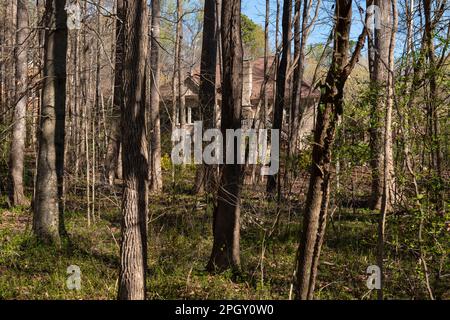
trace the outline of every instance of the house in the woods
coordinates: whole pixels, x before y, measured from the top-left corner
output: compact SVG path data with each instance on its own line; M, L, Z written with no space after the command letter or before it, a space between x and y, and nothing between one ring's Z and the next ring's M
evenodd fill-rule
M250 127L257 111L262 109L264 93L267 99L267 127L270 127L273 117L273 108L275 100L275 91L274 93L275 81L274 58L270 57L268 63L268 68L269 78L266 84L264 80L264 58L259 58L252 61L248 60L244 61L243 70L243 96L242 123L243 127ZM300 129L300 140L308 137L314 128L317 111L317 104L320 94L318 90L313 88L306 83L303 82L301 92L301 107L303 111ZM199 99L198 95L200 82L200 73L198 68L188 74L184 81L184 94L186 109L186 124L187 128L191 128L194 122L200 119L199 108ZM163 85L160 89L160 93L162 97L160 109L163 114L163 119L168 119L167 115L172 111L173 90L171 83ZM283 111L283 132L282 136L287 137L291 100L291 89L292 85L289 83L286 90L285 107ZM216 123L218 126L220 122L220 114L221 92L220 83L221 73L220 66L217 66L218 85L217 86L217 100L215 113Z

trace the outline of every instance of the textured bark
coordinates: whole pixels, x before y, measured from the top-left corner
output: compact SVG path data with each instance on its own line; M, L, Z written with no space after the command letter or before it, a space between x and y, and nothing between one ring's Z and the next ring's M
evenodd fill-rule
M28 24L28 12L25 0L17 0L17 12L16 21L17 29L16 36L15 69L17 97L17 101L14 114L14 122L10 153L10 179L11 183L10 198L12 205L28 205L29 203L24 193L23 177L24 171L24 157L26 133L26 117L27 101L28 95L27 90L28 80L27 82L28 66L27 56L28 46L27 38L29 33Z
M162 190L163 184L161 166L161 140L160 117L160 111L159 107L160 103L159 89L160 77L160 61L159 44L161 19L160 0L152 0L152 7L151 38L151 55L150 66L151 70L150 79L150 106L151 154L151 174L150 189L154 192L158 192Z
M237 164L237 144L235 140L234 164L227 164L223 166L221 179L217 197L217 204L214 211L213 227L214 241L211 256L206 269L212 271L222 271L230 268L236 270L240 269L240 203L242 180L242 165ZM242 85L243 51L241 35L241 0L230 0L222 3L221 24L221 34L222 50L223 72L222 93L221 128L224 135L224 145L227 145L225 133L226 129L237 129L241 127L242 98Z
M308 0L303 0L303 6L301 24L300 23L301 0L296 0L295 5L294 37L294 60L296 60L296 66L294 70L293 80L292 103L291 108L290 127L289 154L292 155L296 154L298 145L300 125L301 123L304 110L304 106L300 103L302 102L301 91L305 66L305 51L307 39L311 28L307 24L312 24L317 17L317 11L320 6L320 0L317 4L316 15L310 23L309 20L309 15L312 1Z
M183 0L177 0L176 31L175 37L174 54L173 74L172 85L172 132L179 122L181 126L184 126L186 122L185 101L184 96L184 85L182 77L181 54L183 39ZM174 175L175 173L174 170L172 172L174 181Z
M390 71L388 73L386 86L387 90L384 131L384 156L383 170L384 174L382 200L380 212L380 218L378 226L377 263L381 272L381 288L378 292L378 299L383 300L384 274L384 254L385 232L386 217L391 207L389 202L391 198L392 190L392 179L394 175L392 130L392 110L394 102L394 78L393 74L394 64L394 53L397 28L397 0L389 0L389 4L392 4L392 14L393 20L392 25L389 26L389 32L390 38L388 50L388 58L387 65ZM390 7L388 9L389 14L390 16ZM392 19L386 19L390 21Z
M127 67L123 69L124 91L124 102L122 106L121 119L123 177L124 181L122 201L122 234L121 253L118 290L118 298L124 300L138 300L145 299L146 293L145 289L147 258L147 224L148 202L148 149L146 137L145 99L146 93L146 79L145 75L148 44L148 18L146 0L127 0L126 5L125 31L124 38L125 47L124 63Z
M327 222L330 182L330 172L332 149L335 137L336 126L339 118L343 112L343 98L345 82L357 61L365 41L366 29L361 34L352 57L348 63L350 29L352 14L352 0L337 0L335 8L336 25L334 31L334 37L333 56L331 64L325 83L322 87L313 146L311 172L308 192L305 207L303 230L301 234L297 260L296 282L297 286L296 298L304 300L313 298L317 269L319 264L320 252L324 237Z
M215 0L205 0L202 46L199 97L200 102L201 116L203 123L203 127L205 131L215 127L214 114L214 110L216 103L216 75L217 53L216 18L216 5ZM203 164L197 171L196 176L196 180L194 189L194 193L200 193L204 191L205 187L209 182L213 173L213 167Z
M292 103L291 102L290 115L289 148L288 152L290 157L294 155L297 143L296 134L300 123L297 119L300 113L300 106L301 84L300 74L302 66L300 61L301 49L301 24L300 13L302 4L302 0L295 0L294 15L294 23L293 21L294 29L294 61L297 61L294 69L293 78ZM304 5L307 5L308 0L304 0Z
M50 242L59 242L60 234L63 228L62 211L62 201L64 162L64 138L65 116L66 85L67 17L64 0L47 0L45 7L45 19L46 23L44 47L44 77L40 118L38 159L33 224L33 230L39 239Z
M286 76L290 57L291 35L291 26L292 4L292 0L284 0L283 9L282 28L283 32L282 47L282 54L279 66L277 71L275 104L274 108L273 125L271 129L282 130L283 120L283 112L285 104L285 91L287 79ZM274 193L277 187L279 174L268 176L267 185L267 193Z
M269 70L269 52L270 48L269 37L270 13L270 0L266 0L265 11L265 21L264 32L265 36L264 55L264 77L266 83L270 77ZM268 102L269 98L264 89L263 93L263 98L262 127L266 128L268 117ZM256 166L255 167L256 170Z
M116 175L116 169L119 164L120 138L120 112L123 101L123 81L122 74L123 70L124 48L124 27L123 23L125 19L125 13L124 0L117 0L116 5L116 12L117 16L116 23L116 33L115 56L114 87L112 118L108 147L107 151L105 169L106 167L106 177L110 185L114 184L114 179Z
M372 183L372 189L371 208L374 210L380 210L382 201L384 174L384 117L386 109L386 93L388 76L389 42L390 27L389 23L390 7L391 0L374 0L373 3L380 8L381 17L379 17L380 21L380 29L376 28L372 38L374 47L369 52L373 55L373 59L370 77L374 96L371 113L370 143L371 151Z
M183 30L183 0L177 0L177 21L178 55L176 56L177 60L177 75L178 79L177 83L178 87L178 95L177 99L179 112L179 121L182 128L186 125L186 114L185 95L184 78L182 65L181 60L182 62L182 54L184 33Z

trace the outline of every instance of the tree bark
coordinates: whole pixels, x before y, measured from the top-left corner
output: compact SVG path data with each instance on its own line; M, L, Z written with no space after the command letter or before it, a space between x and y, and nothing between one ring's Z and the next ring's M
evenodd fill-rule
M371 209L380 211L382 202L384 175L384 134L385 130L384 125L384 121L386 109L386 93L388 77L389 41L390 27L389 23L390 7L391 0L374 0L373 2L380 10L381 16L375 18L380 19L379 24L380 28L376 28L374 32L373 41L374 47L370 49L369 54L371 52L373 61L370 75L373 94L373 101L371 111L370 143L371 151L372 183L372 188Z
M426 57L428 61L429 95L426 102L427 106L427 131L431 152L430 166L434 169L436 177L437 177L440 185L444 184L442 163L440 128L437 105L436 101L438 96L438 87L436 74L438 73L435 52L434 36L435 32L435 26L438 20L439 13L439 6L436 11L435 18L432 19L432 0L423 0L423 5L425 20L424 44ZM443 214L444 208L444 194L443 196L442 186L433 196L437 206L437 211Z
M17 97L17 102L15 107L12 139L10 153L10 178L11 182L10 199L13 206L22 205L28 205L29 202L24 193L23 177L24 173L24 157L26 133L26 124L27 102L28 95L27 90L28 63L27 59L28 45L27 37L29 32L28 25L28 14L27 5L25 0L17 0L17 8L16 23L17 27L16 36L15 69Z
M293 87L291 109L290 128L291 128L289 144L289 155L292 156L296 154L298 145L300 125L301 123L304 110L304 106L302 104L302 97L301 93L305 64L305 52L306 44L312 24L317 17L317 13L320 5L320 1L317 2L316 15L310 23L309 20L309 15L311 8L311 0L303 0L303 6L301 24L300 23L301 0L296 0L295 9L295 15L296 19L294 23L294 58L296 62L296 66L294 70L293 81Z
M182 65L182 53L184 33L183 30L183 22L184 18L183 11L183 0L177 0L177 34L178 42L177 40L178 45L177 66L177 72L178 82L177 80L178 88L178 99L179 117L181 129L185 127L186 121L186 111L185 98L184 77Z
M352 12L352 0L336 0L335 13L336 24L334 30L334 41L332 62L325 82L322 86L317 118L317 124L314 137L311 172L308 192L306 201L303 225L298 252L296 278L297 289L296 298L304 300L312 300L313 296L321 246L324 238L328 211L329 194L331 175L330 171L332 150L335 137L335 131L338 120L343 112L343 99L345 82L358 60L360 53L365 41L366 31L365 27L357 42L356 48L350 61L347 63L349 51L349 40Z
M63 228L62 211L62 200L64 164L64 141L66 86L67 21L67 15L65 9L65 0L47 0L45 8L45 23L46 27L44 49L44 77L40 118L39 141L36 187L36 197L34 206L33 229L36 235L40 240L58 243L60 239L60 232Z
M222 271L227 269L240 270L240 203L242 180L242 165L238 164L237 153L237 144L234 140L234 164L224 164L217 197L217 204L214 211L213 226L214 241L211 256L207 267L208 271ZM241 1L237 0L223 1L221 12L221 34L223 67L221 127L224 138L224 145L227 145L226 129L239 129L241 125L242 99L242 87L243 51L241 35ZM224 160L227 153L224 149Z
M128 0L126 3L124 37L124 65L128 67L123 69L124 101L121 111L121 121L123 176L124 180L122 202L122 237L118 292L118 298L122 300L145 300L146 292L147 243L148 186L148 149L146 135L145 101L146 89L146 78L145 74L148 45L148 22L147 5L145 0Z
M124 0L116 0L116 33L115 56L114 85L112 120L108 146L106 158L106 177L110 185L114 185L114 179L116 175L116 169L119 163L120 139L120 112L123 102L123 75L124 43L124 27L125 13Z
M285 90L287 82L286 74L290 58L291 21L292 9L292 0L284 0L283 6L282 29L283 38L282 41L282 54L279 66L277 71L275 104L272 129L278 130L282 131L283 123L283 112L285 104ZM274 193L277 187L278 183L279 174L268 176L267 185L267 192L270 194Z
M160 117L160 111L159 107L160 101L159 91L160 75L160 60L159 45L160 33L161 17L160 0L152 0L152 7L151 38L151 58L150 62L151 66L150 83L150 106L151 154L151 176L150 187L151 191L156 192L162 191L163 185L161 166L161 140Z
M377 258L377 264L381 272L381 288L378 292L378 299L383 300L384 274L384 254L385 232L386 217L389 212L391 207L389 202L391 198L392 190L392 182L394 166L393 162L392 133L392 111L394 100L394 76L393 72L394 66L394 53L397 28L397 0L388 0L389 4L392 4L392 15L393 19L392 24L388 25L390 38L388 49L388 62L387 60L388 71L386 87L387 91L386 104L384 131L384 155L383 172L384 174L382 199L378 229ZM386 10L390 17L391 11L389 6ZM391 19L386 18L386 21L390 21Z
M203 33L200 78L199 99L200 105L201 119L203 122L203 127L205 131L215 127L214 114L214 110L216 103L216 75L217 53L216 9L216 0L206 0L204 10ZM194 188L194 193L200 193L205 190L205 186L209 183L213 173L213 167L203 163L196 172L196 180Z

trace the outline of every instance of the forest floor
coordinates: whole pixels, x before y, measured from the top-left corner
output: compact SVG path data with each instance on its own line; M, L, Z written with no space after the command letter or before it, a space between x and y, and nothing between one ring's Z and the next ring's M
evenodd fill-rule
M238 275L227 273L212 276L205 271L212 244L212 206L204 196L193 196L188 193L190 177L176 188L160 196L150 198L148 294L149 299L288 299L289 296L300 227L300 200L284 201L282 206L266 202L253 188L245 187L242 207L241 246L242 272ZM32 215L30 208L8 209L5 197L0 198L0 299L116 299L119 262L120 217L118 196L102 195L99 191L94 220L88 228L85 200L82 196L68 196L66 200L65 222L69 237L58 249L36 242L31 233ZM329 223L322 253L316 289L316 299L375 299L377 294L366 287L367 267L376 263L377 215L369 210L340 206L332 209L332 218ZM398 235L405 233L408 217L390 215L387 222L388 238L386 246L386 280L385 299L417 299L428 298L417 256ZM81 291L70 290L66 288L67 268L71 265L78 265L81 271ZM439 298L450 299L450 278L432 284Z

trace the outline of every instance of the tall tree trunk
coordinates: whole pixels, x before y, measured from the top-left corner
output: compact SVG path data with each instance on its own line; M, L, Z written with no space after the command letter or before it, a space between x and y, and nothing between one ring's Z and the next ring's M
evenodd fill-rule
M216 103L216 75L217 53L216 9L216 0L205 0L203 29L202 48L201 62L200 79L199 97L201 117L204 130L215 128L214 114L214 110ZM210 181L213 172L213 168L207 164L203 163L201 167L197 170L194 191L196 193L200 193L204 191L205 187Z
M160 75L160 56L159 49L161 17L160 0L152 0L152 7L151 38L151 57L150 66L151 70L150 77L150 106L151 154L151 174L150 189L155 192L158 192L162 190L163 184L161 166L161 140L160 117L160 111L159 107L160 101L159 91Z
M116 30L115 59L114 86L112 120L109 140L106 158L106 177L110 185L113 185L116 174L116 169L119 163L120 139L120 112L123 102L123 75L124 43L124 27L125 13L124 0L116 0Z
M433 20L432 17L432 0L423 0L423 5L425 20L424 45L425 49L425 54L428 61L429 94L427 98L427 110L428 130L427 130L429 142L431 150L431 158L430 165L434 170L440 185L444 184L443 180L442 159L440 141L440 132L437 105L436 101L438 96L437 73L438 73L435 52L434 36L435 32L435 26L437 22L436 16ZM438 190L434 196L438 211L442 213L444 208L444 198L442 190ZM437 7L437 12L440 10Z
M299 114L301 89L300 68L302 67L300 63L301 39L302 32L301 29L301 24L300 13L302 4L302 0L295 0L294 13L294 63L296 64L294 69L293 80L292 96L290 112L289 139L288 149L289 156L293 156L297 145L297 141L295 135L298 130L299 123L297 120ZM307 5L308 0L305 0L303 4Z
M388 69L386 88L387 92L384 131L384 155L385 153L383 168L384 175L382 199L378 229L378 241L377 264L381 271L381 288L378 292L378 299L383 300L384 274L384 255L385 229L386 217L390 208L389 204L392 187L393 170L392 127L392 113L394 94L394 76L393 72L394 66L394 53L397 28L397 0L388 0L389 4L392 3L392 15L393 19L392 24L388 25L387 26L390 37L388 49L388 58L387 65ZM390 16L391 11L390 6L386 9L388 16L385 21L387 22L391 21Z
M16 36L15 69L17 97L17 102L15 108L13 130L10 153L10 177L11 183L10 200L13 205L28 205L29 203L24 193L23 179L24 169L24 157L26 133L26 122L27 100L28 95L27 90L28 63L27 59L28 45L27 37L29 32L28 25L28 14L27 5L25 0L17 0L17 8L16 23L17 27Z
M282 31L283 35L282 44L282 55L279 66L277 71L275 104L272 129L278 130L282 131L283 123L283 112L285 104L285 100L286 92L285 92L287 81L286 75L290 57L291 22L292 8L292 0L284 0L283 6ZM267 185L267 193L274 193L278 185L279 174L268 176Z
M317 17L317 13L320 6L320 0L316 3L316 15L310 23L309 18L312 0L303 0L302 22L300 26L300 22L301 0L296 0L295 9L295 15L296 19L294 23L294 52L295 50L294 58L297 62L294 70L293 81L293 89L292 96L290 126L291 128L289 144L289 150L290 156L296 154L298 143L300 126L304 110L304 106L302 104L302 100L301 91L305 66L305 50L307 41L311 27Z
M380 10L381 17L374 17L379 20L379 27L375 28L373 39L374 47L369 50L373 60L370 77L373 94L370 135L372 178L372 188L371 209L380 211L382 202L384 174L384 158L385 154L384 149L384 121L386 109L386 93L388 76L389 42L390 27L389 23L390 7L391 0L374 0L373 2Z
M65 9L65 0L47 0L45 8L45 18L44 69L44 79L42 93L42 101L40 117L39 146L37 163L36 195L34 206L33 229L38 238L44 241L59 243L60 238L60 232L63 228L62 211L62 200L64 164L64 141L66 86L67 20L67 15Z
M221 271L231 268L236 270L240 268L240 203L242 180L242 165L238 164L236 139L234 139L234 164L224 164L217 198L217 205L214 211L213 227L214 241L211 256L206 269L212 271ZM224 136L224 145L227 145L226 129L239 129L241 125L242 99L242 87L243 51L241 35L241 1L237 0L223 1L221 12L221 34L223 67L221 129ZM226 150L223 157L226 159Z
M317 118L317 124L314 136L310 182L306 201L303 225L298 252L296 278L297 290L296 295L298 299L309 300L313 298L315 283L321 248L325 233L329 198L330 182L330 172L332 149L335 137L335 131L338 120L343 112L343 99L345 82L358 60L360 53L365 41L366 30L365 26L357 42L356 48L351 59L347 63L349 51L349 40L352 12L352 0L336 0L335 13L336 24L334 30L334 41L332 62L325 82L322 86Z
M145 300L146 292L147 242L148 186L148 150L146 134L145 100L146 90L146 79L145 75L148 45L148 22L147 5L145 0L126 0L124 39L124 64L128 67L123 69L124 101L121 110L121 121L123 176L124 180L122 202L122 237L118 292L118 298L124 300Z
M265 39L264 43L264 78L266 83L268 83L270 75L269 72L269 56L270 48L269 39L270 11L270 0L266 0L265 11L265 18L264 35ZM269 98L264 89L263 94L263 102L262 123L262 127L265 128L267 124L268 112L268 104Z
M178 42L177 40L178 45L177 66L177 72L178 82L177 80L178 88L178 104L180 124L181 128L184 128L186 121L186 111L185 98L184 77L182 65L182 53L184 36L183 27L184 14L183 11L183 0L177 0L177 34Z

